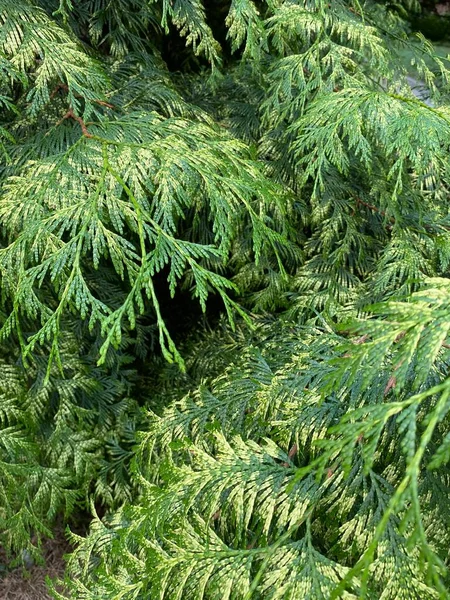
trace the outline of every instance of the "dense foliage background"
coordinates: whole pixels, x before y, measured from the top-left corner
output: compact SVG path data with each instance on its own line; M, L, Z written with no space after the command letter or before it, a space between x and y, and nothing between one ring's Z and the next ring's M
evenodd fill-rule
M351 598L422 600L449 597L450 491L450 350L449 62L416 29L421 5L413 0L391 2L352 0L159 0L0 0L0 542L14 564L39 560L42 542L62 520L74 546L64 583L51 584L55 598L129 600L279 600ZM70 534L70 526L90 515L87 536Z

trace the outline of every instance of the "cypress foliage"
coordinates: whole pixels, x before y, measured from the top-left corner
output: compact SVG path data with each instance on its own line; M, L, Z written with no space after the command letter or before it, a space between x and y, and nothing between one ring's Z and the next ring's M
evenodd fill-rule
M56 599L271 600L354 598L419 600L449 597L449 418L450 240L448 144L450 129L448 64L421 35L411 36L405 16L420 9L414 0L390 4L366 0L174 1L0 0L0 283L0 395L0 533L2 545L15 555L30 549L36 556L56 517L91 507L94 519L86 539L70 534L76 547L69 560L64 592L53 590ZM424 101L411 91L411 78L424 82L430 94Z

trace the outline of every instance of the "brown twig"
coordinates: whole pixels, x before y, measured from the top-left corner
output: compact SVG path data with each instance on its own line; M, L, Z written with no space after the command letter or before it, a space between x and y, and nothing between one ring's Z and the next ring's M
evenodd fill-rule
M367 208L385 217L386 216L386 212L377 207L362 200L358 197L356 199L356 203L366 207ZM394 223L395 219L393 217L389 220Z
M64 90L64 91L68 92L69 89L67 85L68 84L58 83L53 90L50 95L50 99L53 99L60 90Z
M295 442L288 453L288 457L291 459L297 454L298 448L297 444Z
M386 216L386 212L382 210L376 206L368 203L362 200L358 197L355 198L357 205L361 205L384 217ZM433 225L423 224L424 229L429 231L434 232ZM396 223L395 217L390 217L389 221L392 225ZM439 226L448 231L450 231L450 227L442 224ZM386 228L391 229L390 224Z
M55 87L51 93L50 95L50 99L53 99L60 90L65 91L67 94L69 91L69 87L68 85L61 82L59 82ZM96 99L91 101L101 106L108 107L106 108L115 109L114 105L102 100L98 100ZM74 94L74 97L78 98L82 98L84 97L80 94Z
M291 461L295 455L296 455L298 451L298 447L296 443L295 442L289 451L288 456L288 457ZM287 462L283 462L285 463L282 463L284 467L289 467L289 463Z
M384 396L386 396L389 392L390 390L395 388L397 382L395 376L391 376L387 383L387 384L384 391Z
M112 109L116 108L111 104L105 101L99 100L92 101L99 105Z
M62 123L65 120L70 118L78 122L81 128L83 136L90 138L94 137L88 130L86 125L82 118L79 116L75 115L72 108L69 108L69 109L66 113L58 123L58 125Z

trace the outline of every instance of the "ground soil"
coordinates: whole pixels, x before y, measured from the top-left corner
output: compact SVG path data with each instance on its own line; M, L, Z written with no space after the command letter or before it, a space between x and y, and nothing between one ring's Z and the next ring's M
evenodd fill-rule
M43 555L46 563L42 565L33 565L26 571L22 568L13 569L0 576L0 600L50 600L53 598L49 594L47 589L46 580L47 575L52 579L56 579L62 576L64 572L64 563L63 556L70 552L71 548L64 536L64 532L56 530L54 539L45 541L43 545Z

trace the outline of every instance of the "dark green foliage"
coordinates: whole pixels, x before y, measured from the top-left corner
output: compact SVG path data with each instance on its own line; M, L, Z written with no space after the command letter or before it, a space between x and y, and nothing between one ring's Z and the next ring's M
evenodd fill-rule
M412 25L414 29L423 33L428 38L434 41L440 41L444 39L447 39L450 33L450 19L447 17L441 17L435 14L429 14L412 19Z
M352 598L421 600L447 597L449 531L449 356L450 172L448 162L450 72L423 35L411 36L404 16L419 7L413 0L391 3L351 0L223 1L48 0L0 0L0 368L0 540L10 553L37 552L55 519L89 509L95 518L85 539L70 535L76 547L68 562L66 590L54 596L87 599L278 600ZM412 78L428 88L425 100L411 91Z
M118 505L130 498L131 486L126 464L134 437L135 424L139 419L139 408L129 394L136 374L126 365L130 362L130 355L109 353L108 368L99 369L94 363L98 350L93 339L85 335L83 341L70 323L65 322L65 331L59 346L62 368L48 367L48 352L36 353L25 368L17 351L3 349L0 361L2 376L0 386L1 408L1 532L3 543L8 550L21 551L26 547L38 559L39 535L51 535L50 525L58 514L70 515L76 508L88 507L91 498L111 506ZM27 539L32 531L37 537L32 540ZM89 341L95 350L88 350Z
M127 589L127 598L155 597L304 598L433 598L446 595L445 573L449 536L447 509L437 509L448 492L448 419L450 389L447 374L450 357L442 345L450 326L448 280L429 281L429 288L412 296L411 302L388 303L377 308L378 317L356 324L353 334L342 336L323 328L297 327L282 323L260 324L255 346L207 387L203 385L157 415L152 413L134 460L134 472L140 488L139 503L125 506L103 525L95 521L91 533L70 559L71 573L81 578L93 556L101 562L90 585L73 583L75 598L113 597L121 589Z

